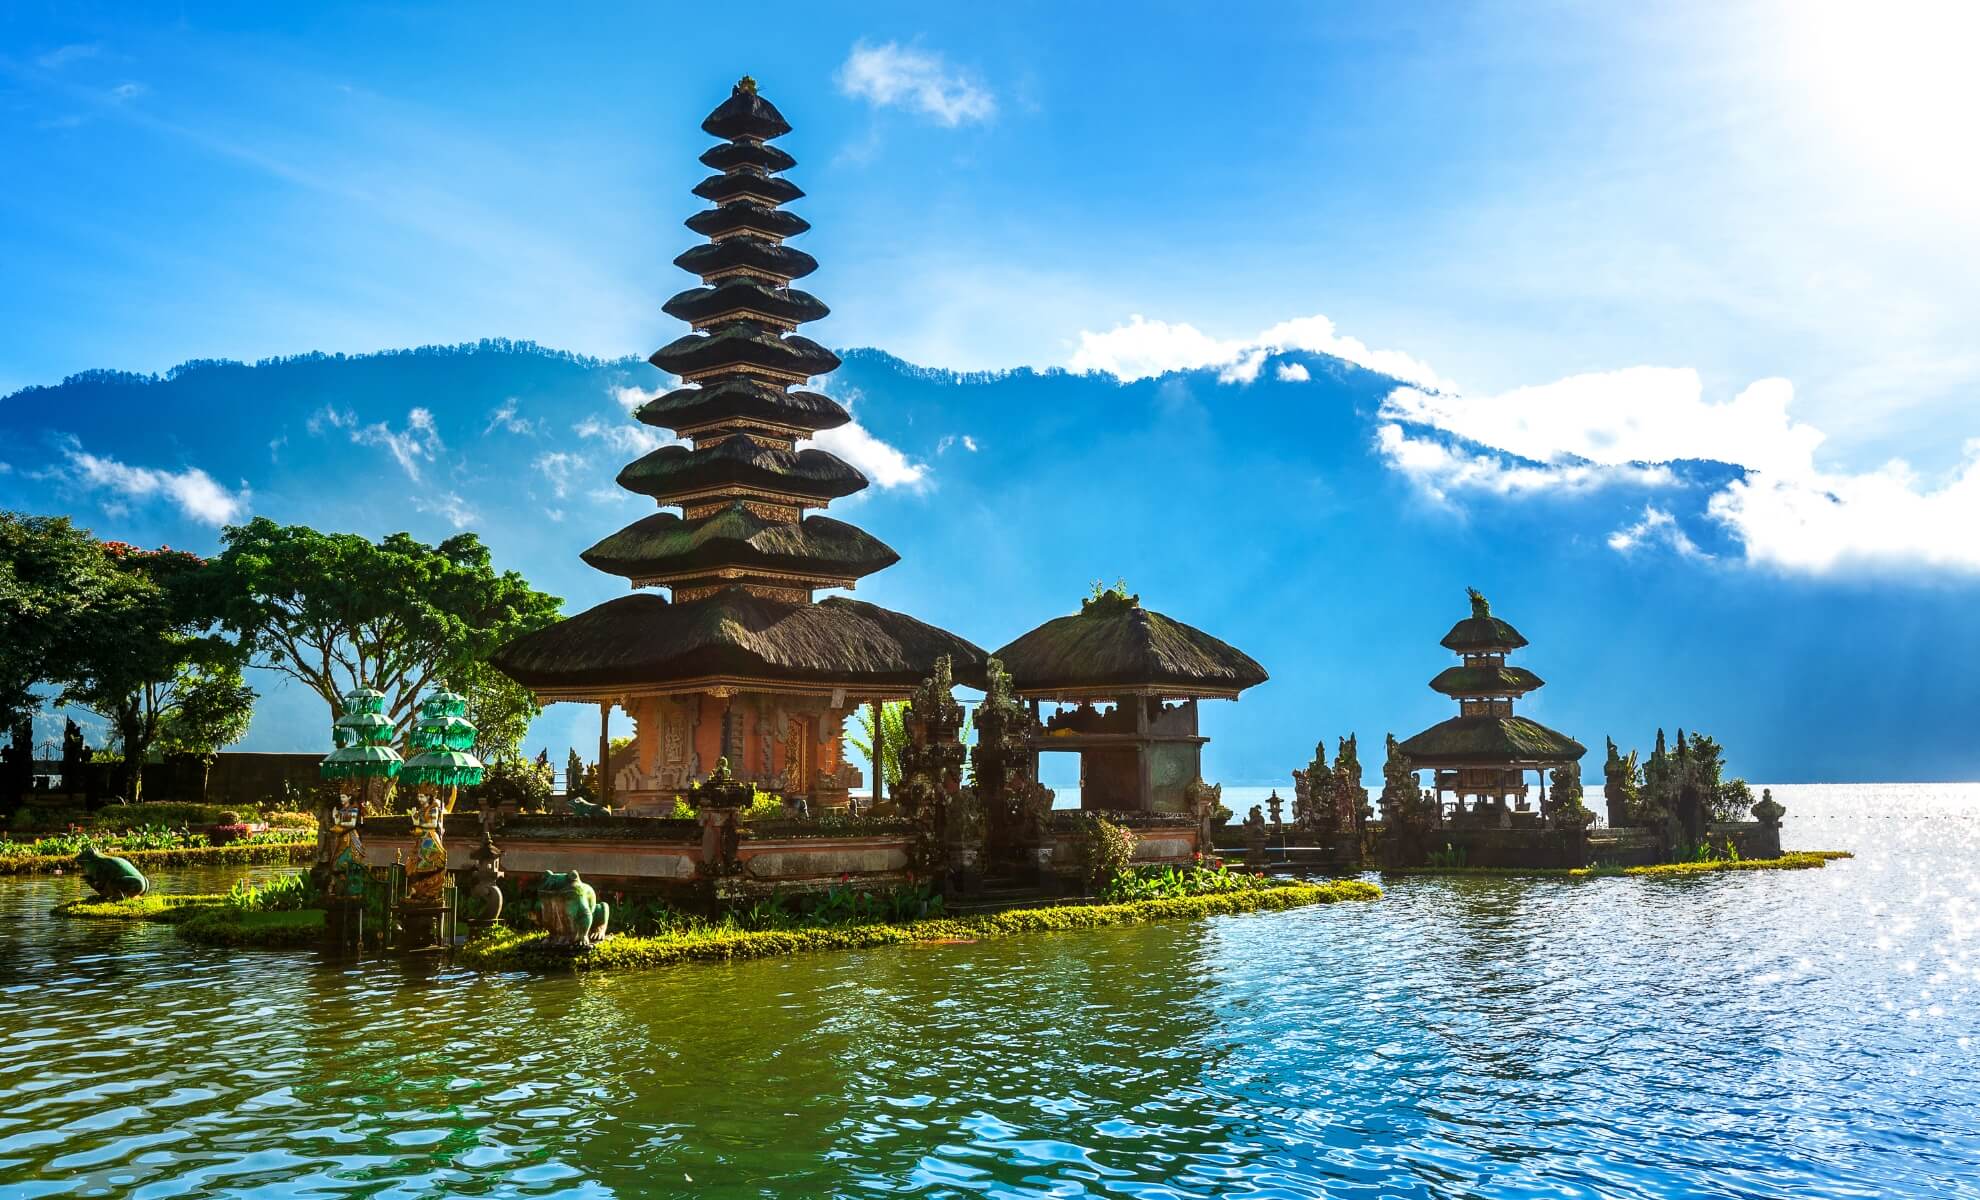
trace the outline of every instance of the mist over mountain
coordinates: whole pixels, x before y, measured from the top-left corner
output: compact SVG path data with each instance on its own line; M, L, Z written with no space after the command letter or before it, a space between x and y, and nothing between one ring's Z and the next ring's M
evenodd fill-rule
M1437 644L1476 585L1533 643L1517 660L1549 682L1521 708L1595 748L1583 771L1597 778L1603 737L1643 746L1657 725L1703 729L1725 742L1733 771L1766 781L1947 779L1980 777L1979 676L1946 665L1980 661L1979 586L1968 580L1869 575L1793 576L1745 564L1704 505L1742 469L1708 461L1651 464L1532 489L1520 479L1537 465L1449 436L1403 441L1383 404L1399 381L1316 352L1276 353L1241 376L1211 368L1122 383L1112 375L1023 370L972 376L917 368L878 350L852 350L824 388L850 406L857 423L824 443L867 473L876 486L830 509L895 547L903 561L863 583L857 595L948 628L991 650L1042 621L1074 610L1094 580L1124 578L1148 605L1235 643L1273 674L1239 703L1205 705L1206 775L1234 784L1285 784L1319 738L1358 732L1364 761L1379 765L1383 732L1405 736L1451 714L1451 703L1424 685L1451 660ZM307 355L255 364L190 362L161 377L96 371L0 398L0 505L72 515L104 537L212 551L222 525L255 515L375 536L402 529L433 541L465 527L572 612L622 593L623 581L586 569L576 554L651 509L611 483L619 467L665 438L631 420L629 407L669 382L638 358L601 361L510 341L356 356ZM243 748L301 750L328 746L322 703L261 674L265 697ZM1457 503L1397 465L1414 452L1500 472ZM532 735L556 754L596 739L594 710L551 707Z

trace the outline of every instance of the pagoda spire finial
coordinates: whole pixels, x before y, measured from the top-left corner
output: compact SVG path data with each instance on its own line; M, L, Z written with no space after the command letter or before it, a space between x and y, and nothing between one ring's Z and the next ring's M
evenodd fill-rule
M745 74L738 81L734 88L735 92L753 95L757 93L757 82L753 76Z
M1473 618L1486 617L1490 615L1490 605L1488 600L1477 588L1467 588Z

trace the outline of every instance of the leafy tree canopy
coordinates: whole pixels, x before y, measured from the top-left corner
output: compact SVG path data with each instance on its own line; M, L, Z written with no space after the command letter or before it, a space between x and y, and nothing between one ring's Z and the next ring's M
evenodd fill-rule
M242 649L213 632L218 618L200 581L205 564L196 555L167 548L145 550L118 541L99 546L110 573L96 596L81 643L71 651L61 700L103 715L116 729L123 766L122 793L136 799L142 762L168 739L172 749L204 755L245 734L255 694L241 680Z
M259 518L223 531L225 548L205 577L225 626L237 633L262 664L312 688L336 714L341 695L357 687L372 687L386 694L387 714L408 731L421 695L446 681L477 683L471 669L508 640L556 621L562 600L534 589L518 572L495 572L487 548L470 532L429 546L402 532L375 542L355 534L327 533Z
M65 682L76 673L78 656L101 621L97 613L106 593L117 581L100 542L65 518L0 512L0 722L11 728L34 713L43 703L35 688Z

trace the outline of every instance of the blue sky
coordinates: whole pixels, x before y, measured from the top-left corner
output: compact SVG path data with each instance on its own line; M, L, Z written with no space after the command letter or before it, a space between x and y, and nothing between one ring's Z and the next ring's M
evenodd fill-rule
M519 338L606 358L649 352L678 331L658 308L678 288L703 115L746 70L791 119L816 290L835 312L811 332L833 346L877 346L912 363L969 370L1052 365L1129 380L1208 368L1232 386L1299 366L1286 352L1332 353L1409 382L1369 414L1370 454L1439 521L1507 537L1483 512L1598 493L1631 499L1598 541L1616 561L1752 579L1771 594L1945 599L1980 582L1980 350L1971 333L1980 305L1980 167L1968 148L1980 87L1966 59L1980 20L1966 5L1900 4L1438 5L1136 6L997 5L754 6L752 36L700 6L351 6L11 4L0 18L0 396L92 367L158 372L184 361ZM66 482L34 475L41 448L0 449L0 491L31 508L96 503L107 535L151 506L206 533L275 494L237 458L204 453L194 419L150 441L52 451ZM887 489L913 490L942 467L873 397L861 401L863 444L837 446ZM402 406L363 415L372 447L433 447ZM1662 464L1694 458L1739 468L1704 485Z

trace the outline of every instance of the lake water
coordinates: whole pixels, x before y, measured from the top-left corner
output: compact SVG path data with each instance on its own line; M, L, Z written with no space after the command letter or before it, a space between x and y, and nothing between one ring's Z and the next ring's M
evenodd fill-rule
M386 962L326 967L307 954L202 952L160 929L50 920L46 907L79 891L76 879L0 880L0 1196L840 1196L1399 1197L1980 1196L1980 787L1781 787L1790 846L1854 849L1860 857L1819 871L1737 874L1685 881L1391 880L1385 901L1154 927L831 955L593 979L488 978ZM163 881L173 891L211 883L189 874Z

